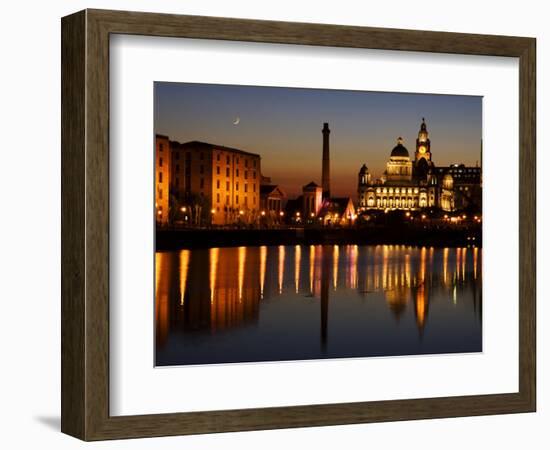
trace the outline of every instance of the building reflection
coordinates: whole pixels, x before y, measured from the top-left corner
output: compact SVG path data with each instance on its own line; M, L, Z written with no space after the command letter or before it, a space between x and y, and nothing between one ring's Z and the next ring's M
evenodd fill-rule
M157 343L162 345L172 331L213 333L232 328L254 325L258 321L262 302L306 298L320 302L320 339L322 346L326 345L330 329L329 302L338 302L350 291L355 291L366 301L383 302L393 318L399 323L407 313L411 315L421 337L425 331L433 298L444 299L457 307L461 301L472 298L472 311L481 320L482 307L481 296L481 248L439 249L398 245L359 246L355 245L311 245L307 246L294 246L219 248L204 250L185 250L169 253L157 253L155 257L155 310Z

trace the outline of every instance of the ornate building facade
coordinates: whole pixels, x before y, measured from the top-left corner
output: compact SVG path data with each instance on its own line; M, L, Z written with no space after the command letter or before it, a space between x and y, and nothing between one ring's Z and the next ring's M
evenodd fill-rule
M469 207L481 208L481 168L454 164L449 167L436 167L432 159L432 150L426 123L423 117L418 134L413 161L410 157L409 152L403 144L403 139L399 137L396 145L392 150L383 175L379 180L373 180L365 163L358 173L358 211L363 211L368 209L413 210L431 207L436 207L448 212Z

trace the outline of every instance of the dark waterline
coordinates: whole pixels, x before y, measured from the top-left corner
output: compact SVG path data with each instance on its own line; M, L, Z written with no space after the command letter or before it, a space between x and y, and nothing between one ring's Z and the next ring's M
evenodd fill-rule
M397 245L362 246L352 245L308 245L217 248L156 253L156 366L355 357L474 352L482 351L482 311L481 248L440 248Z

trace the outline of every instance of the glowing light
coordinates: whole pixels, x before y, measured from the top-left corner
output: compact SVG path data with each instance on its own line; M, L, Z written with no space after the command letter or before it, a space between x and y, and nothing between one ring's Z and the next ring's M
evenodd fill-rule
M210 301L212 305L214 302L214 297L216 284L217 272L218 262L219 248L211 248L210 251Z
M314 280L315 258L315 249L314 245L310 245L309 260L309 269L310 289L310 293L313 294L314 288Z
M163 214L162 213L162 210L158 210L157 213L159 215Z
M285 247L281 244L278 249L278 282L279 294L282 294L284 277L284 269L285 251Z
M339 253L339 247L338 245L334 245L333 250L333 287L335 291L337 289L338 273Z
M260 249L260 292L261 298L263 298L265 281L266 267L267 247L265 246L261 246Z
M282 211L281 210L279 214L281 217L284 216L284 212Z
M244 211L242 210L240 210L239 213L240 215L244 215Z
M180 208L181 212L186 212L186 207L182 207Z
M243 293L244 276L245 268L246 254L247 248L243 246L238 248L238 294L239 302L241 302Z
M298 293L299 291L300 268L301 258L301 249L300 245L296 245L295 248L295 292Z
M350 258L350 283L352 288L355 289L357 286L357 264L358 246L356 245L352 245L351 247Z
M215 214L216 212L215 208L214 210L213 208L211 211L212 214Z
M189 265L190 254L190 250L182 250L179 255L180 269L180 305L184 304L187 277Z
M261 215L264 216L265 216L266 212L265 214L265 211L261 211Z

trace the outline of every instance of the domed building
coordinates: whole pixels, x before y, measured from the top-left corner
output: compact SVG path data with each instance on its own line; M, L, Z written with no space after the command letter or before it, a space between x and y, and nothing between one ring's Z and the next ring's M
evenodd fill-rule
M473 204L481 209L481 167L467 167L463 165L453 165L449 167L436 167L432 160L431 144L425 120L423 117L416 141L416 146L413 162L410 156L409 150L405 147L403 138L399 137L396 144L391 151L383 176L378 180L373 181L366 165L362 166L359 172L358 187L358 211L369 209L387 209L414 210L429 207L437 207L449 212Z

